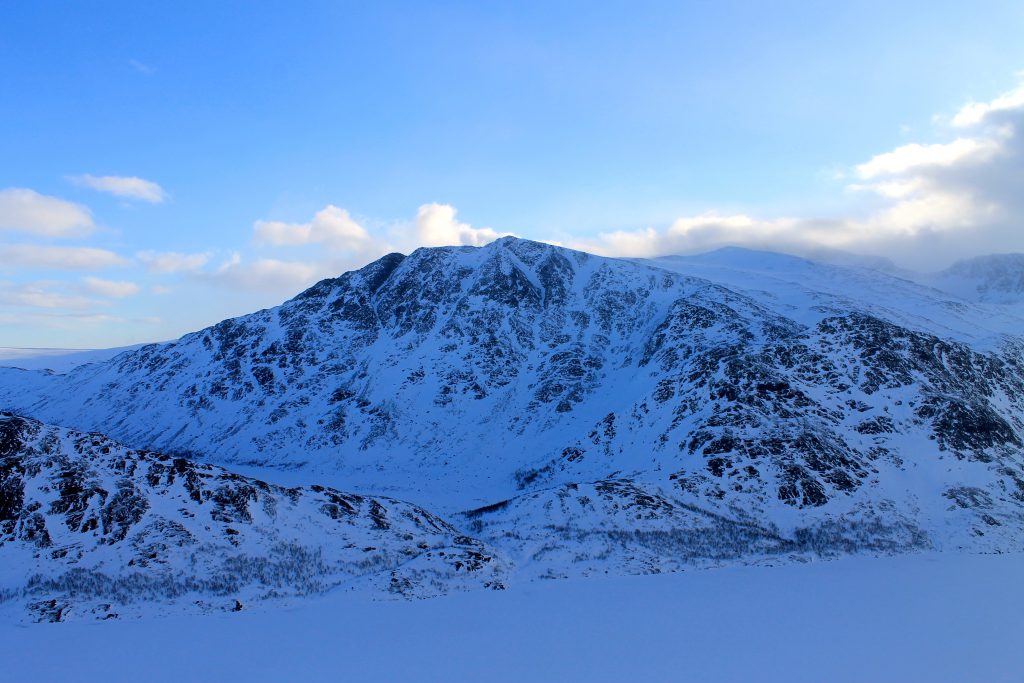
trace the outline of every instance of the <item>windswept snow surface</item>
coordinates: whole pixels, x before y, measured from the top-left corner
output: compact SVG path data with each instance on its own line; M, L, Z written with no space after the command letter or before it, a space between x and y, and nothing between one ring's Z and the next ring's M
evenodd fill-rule
M38 625L28 628L0 626L0 653L5 679L22 683L62 680L117 682L324 681L625 681L741 681L921 683L1020 681L1024 666L1024 581L1024 555L919 554L888 558L858 558L771 567L739 567L665 575L532 583L502 592L459 593L442 599L380 603L352 594L336 594L292 608L199 617Z

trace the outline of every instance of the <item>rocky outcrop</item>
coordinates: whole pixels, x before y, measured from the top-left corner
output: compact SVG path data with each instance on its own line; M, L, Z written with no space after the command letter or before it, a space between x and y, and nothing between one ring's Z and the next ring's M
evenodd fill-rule
M181 458L125 447L101 435L61 429L9 414L0 415L0 562L4 567L0 606L24 607L40 620L123 616L151 610L154 603L169 604L175 609L235 609L235 605L314 594L355 585L377 594L422 597L470 587L502 587L508 564L484 545L421 507L388 498L357 495L321 486L286 488Z

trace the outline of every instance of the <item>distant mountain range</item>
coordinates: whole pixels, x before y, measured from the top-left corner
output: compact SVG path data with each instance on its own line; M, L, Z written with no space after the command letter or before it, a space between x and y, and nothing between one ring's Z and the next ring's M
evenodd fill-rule
M1000 304L1021 304L1024 300L1024 254L999 254L979 257L958 262L949 268L933 276L923 276L921 280L941 289L958 295L970 301Z
M69 563L26 537L26 529L76 527L78 562L118 582L157 576L180 582L190 548L161 541L167 567L140 568L137 550L154 534L152 513L124 513L131 524L104 523L104 507L124 490L161 514L161 525L182 525L220 563L236 552L222 524L199 530L189 521L217 515L216 493L190 500L182 484L132 473L180 466L227 485L253 488L245 506L277 510L233 530L259 540L236 547L272 563L272 538L307 548L329 547L335 533L356 534L383 553L377 571L353 571L348 555L316 582L325 588L356 580L387 594L397 559L410 548L447 548L443 568L410 580L409 594L594 573L642 573L727 563L921 549L1008 551L1024 547L1024 320L1019 316L1021 256L973 260L920 282L872 268L832 265L785 255L730 248L697 256L639 260L610 259L510 237L484 247L435 248L387 256L358 270L319 283L282 305L58 374L0 368L0 404L17 434L56 434L67 460L91 469L105 495L80 504L61 503L53 492L68 466L41 454L40 437L17 437L3 454L6 481L21 481L25 494L0 516L7 535L0 552L45 577L28 586L6 581L10 604L54 602L99 615L95 604L120 604L114 592L94 591L87 606L62 579ZM438 522L430 533L421 526L375 528L369 501ZM253 579L215 595L242 600L305 593ZM327 485L363 500L342 531L334 531ZM125 444L73 449L83 438L63 429L102 433ZM85 531L62 511L70 505L96 511L96 525ZM466 567L466 552L488 558L470 580L452 568L452 555ZM131 466L109 457L104 448L132 450ZM318 482L319 491L257 482ZM180 595L203 595L209 586L186 583ZM257 473L253 480L200 462ZM172 510L154 500L193 501Z
M32 370L43 370L47 369L57 372L66 372L76 367L87 363L102 362L124 352L141 348L143 344L106 349L31 348L9 347L0 347L0 366L14 367Z

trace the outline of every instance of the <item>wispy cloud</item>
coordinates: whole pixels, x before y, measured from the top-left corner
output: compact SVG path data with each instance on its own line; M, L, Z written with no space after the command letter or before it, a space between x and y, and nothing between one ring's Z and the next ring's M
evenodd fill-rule
M137 294L141 289L139 285L133 282L127 281L117 281L107 280L92 276L89 276L82 279L82 286L83 290L91 294L105 297L116 298L123 298Z
M107 313L89 311L51 310L43 308L26 308L9 312L0 311L0 324L14 326L30 326L53 330L62 330L77 335L106 329L115 324L142 324L146 325L157 324L161 321L158 317L138 317L128 318Z
M137 177L115 176L96 176L89 174L68 177L70 181L76 185L124 198L145 201L151 203L161 203L168 197L165 191L158 183Z
M158 252L150 250L136 253L136 257L150 272L163 273L175 273L193 271L200 269L208 263L211 257L210 253L198 253Z
M150 76L156 73L156 68L152 66L135 59L129 59L129 65L139 73L146 76Z
M17 245L0 245L0 266L65 270L97 270L126 265L127 261L110 250L87 247L68 247L19 244Z
M43 195L27 188L9 188L0 190L0 230L16 231L42 237L70 237L86 235L92 232L95 227L90 211L84 206L55 197Z
M103 303L87 297L67 293L62 291L52 283L41 282L20 284L5 282L0 282L0 306L43 309L66 309L81 310L95 308Z
M214 270L195 274L195 278L205 282L253 291L277 293L286 296L293 295L300 289L326 277L337 275L329 261L289 261L266 258L261 258L248 262L236 253Z

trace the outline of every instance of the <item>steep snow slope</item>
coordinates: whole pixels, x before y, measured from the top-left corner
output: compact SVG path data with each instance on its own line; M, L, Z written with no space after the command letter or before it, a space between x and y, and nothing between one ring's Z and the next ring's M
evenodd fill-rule
M655 557L657 567L677 566L679 544L707 533L736 533L735 547L693 551L694 562L725 562L731 553L759 557L792 552L925 547L1005 550L1020 547L1023 492L1024 372L1020 320L884 274L734 249L699 258L624 262L508 237L483 248L439 248L386 256L365 268L316 285L283 305L58 376L11 370L0 371L0 405L58 424L106 432L134 446L191 454L209 461L286 469L309 479L343 482L345 489L398 495L445 515L484 508L473 522L539 574L592 571L556 558L547 564L532 563L552 528L567 539L591 539L578 550L583 558L621 555L626 572L653 568L630 557ZM646 530L663 536L623 539L612 532ZM653 526L633 525L636 515L658 518Z
M998 346L1004 335L1018 336L1024 332L1024 321L1013 308L971 305L975 298L936 285L926 276L908 273L903 277L868 267L841 267L784 254L728 247L706 253L690 256L672 256L638 261L685 274L705 278L751 297L783 316L796 318L812 326L828 315L854 310L869 314L906 327L969 343L976 347Z
M422 508L392 499L360 496L318 486L286 489L210 466L151 452L129 449L100 435L52 427L8 414L0 414L0 609L41 621L113 617L169 611L238 609L255 601L307 595L345 586L375 594L423 597L470 587L502 587L505 564L482 545Z

